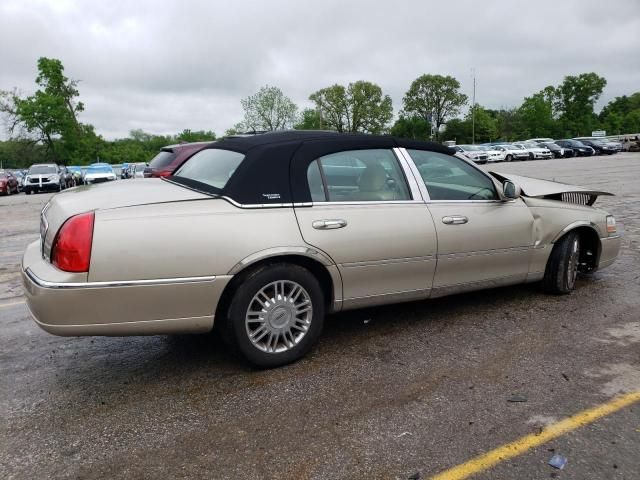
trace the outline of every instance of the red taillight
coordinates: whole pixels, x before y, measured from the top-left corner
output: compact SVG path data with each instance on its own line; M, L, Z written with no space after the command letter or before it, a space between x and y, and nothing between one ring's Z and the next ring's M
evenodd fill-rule
M161 177L167 177L172 175L174 171L170 170L162 170L164 171L160 171L156 172L156 176Z
M91 252L94 222L94 212L88 212L71 217L64 223L58 232L53 243L51 256L52 262L56 267L64 271L71 272L88 272L90 263Z

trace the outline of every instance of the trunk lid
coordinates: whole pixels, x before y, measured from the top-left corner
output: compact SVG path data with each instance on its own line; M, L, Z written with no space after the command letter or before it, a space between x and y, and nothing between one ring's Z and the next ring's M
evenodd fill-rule
M63 192L54 196L42 211L40 230L43 241L43 254L48 258L54 238L61 225L71 216L90 211L121 208L140 205L207 199L212 197L173 184L160 179L147 179L145 180L122 180L88 186L81 186Z

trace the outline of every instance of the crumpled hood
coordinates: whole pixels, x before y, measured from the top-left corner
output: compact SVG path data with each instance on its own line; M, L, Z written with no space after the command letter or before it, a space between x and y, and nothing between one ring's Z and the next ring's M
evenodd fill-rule
M493 172L488 172L500 181L509 180L520 186L523 195L529 197L546 198L588 205L592 205L598 196L603 195L611 196L615 194L609 192L601 191L573 185L510 174ZM581 201L582 197L587 200Z

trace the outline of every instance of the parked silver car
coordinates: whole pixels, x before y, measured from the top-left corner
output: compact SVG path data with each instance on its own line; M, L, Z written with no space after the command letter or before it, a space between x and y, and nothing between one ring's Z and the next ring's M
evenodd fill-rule
M217 325L224 339L255 365L268 368L294 361L306 353L320 336L326 313L396 302L433 298L465 291L529 282L540 282L549 293L571 293L579 272L588 273L610 265L618 255L620 241L613 216L592 206L597 197L607 192L512 175L484 172L439 144L379 136L296 131L224 139L193 155L171 177L137 182L115 182L79 188L54 196L41 213L41 239L28 246L22 262L26 301L35 320L45 330L58 335L140 335L207 332ZM145 249L123 249L123 245L145 245Z
M478 164L484 164L488 162L489 156L483 147L478 145L456 145L452 147L456 152Z
M527 160L531 157L528 151L521 147L509 144L500 144L498 145L494 145L494 148L504 151L505 157L505 161L509 162L512 161L518 161Z
M552 153L547 147L542 147L536 143L530 142L525 142L523 143L515 143L513 144L524 149L529 153L529 158L533 160L534 159L550 159L554 157Z

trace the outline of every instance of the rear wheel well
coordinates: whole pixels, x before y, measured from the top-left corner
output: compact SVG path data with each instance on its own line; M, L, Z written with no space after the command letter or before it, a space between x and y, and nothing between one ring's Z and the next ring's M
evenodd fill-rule
M575 232L579 234L580 243L579 271L582 273L589 273L596 269L599 262L601 247L600 239L598 234L592 227L586 226L580 226L565 233L562 238L571 232Z
M214 326L219 323L217 320L226 314L234 294L237 288L243 281L246 276L257 269L266 267L273 264L280 264L282 263L298 265L310 271L316 278L321 286L325 302L326 311L331 312L333 308L334 290L331 276L323 264L311 258L300 255L281 255L283 256L272 257L256 262L248 266L234 276L224 290L218 303L215 314L214 321Z

